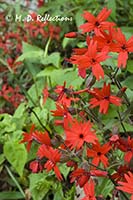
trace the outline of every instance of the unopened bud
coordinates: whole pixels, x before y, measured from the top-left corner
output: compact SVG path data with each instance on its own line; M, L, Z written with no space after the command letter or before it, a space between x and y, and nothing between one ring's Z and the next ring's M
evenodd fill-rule
M118 93L117 94L118 97L122 97L125 92L127 88L128 87L122 87Z
M70 33L66 33L65 36L67 38L76 38L78 34L76 33L78 32L68 32Z

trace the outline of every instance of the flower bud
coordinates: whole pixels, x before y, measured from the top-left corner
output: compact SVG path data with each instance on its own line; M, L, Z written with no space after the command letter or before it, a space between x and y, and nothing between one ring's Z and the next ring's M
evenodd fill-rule
M76 33L78 32L70 32L64 35L66 36L64 37L69 38L76 38L78 34Z

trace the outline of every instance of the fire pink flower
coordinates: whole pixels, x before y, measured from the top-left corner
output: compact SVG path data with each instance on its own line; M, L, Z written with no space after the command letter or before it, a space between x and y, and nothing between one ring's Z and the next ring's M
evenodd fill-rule
M70 180L71 183L75 181L76 181L76 184L80 186L81 187L82 187L86 184L90 177L90 173L86 171L82 168L79 168L75 170L70 174L70 176L71 182Z
M33 173L35 173L39 172L43 170L43 168L41 164L38 160L35 160L31 162L30 165L30 169L31 169Z
M101 34L101 30L102 31L110 29L108 28L115 25L115 23L106 21L106 20L109 16L111 12L111 10L108 10L105 6L105 9L104 7L100 13L99 13L97 17L96 17L89 12L85 11L83 15L83 16L88 22L84 24L83 24L79 27L83 30L82 32L84 33L92 31L94 31L96 35L100 35Z
M89 184L88 182L85 184L83 190L84 188L84 192L86 196L80 200L96 200L95 193L95 187L93 179L90 179Z
M33 141L34 140L42 144L48 145L52 145L51 144L50 138L47 132L43 133L36 130L33 129L35 129L35 125L33 124L30 129L30 132L29 133L25 132L23 134L23 139L19 142L22 143L27 142L27 151L30 151L31 146Z
M94 96L94 98L91 98L89 102L89 103L91 106L89 107L93 108L99 106L100 106L99 112L105 114L109 111L108 110L110 103L115 104L113 105L120 106L121 104L121 99L119 97L111 95L110 86L110 84L106 85L106 83L104 83L104 85L102 89L101 90L97 88L95 88L91 91L88 92Z
M131 199L132 200L133 200L133 173L129 172L128 171L128 176L126 173L125 176L124 175L126 182L120 182L122 181L117 182L122 186L118 186L117 189L120 190L121 190L130 194L132 194Z
M73 149L74 148L78 149L77 150L81 148L85 142L90 143L94 143L98 140L95 134L95 132L96 131L92 130L92 125L90 121L86 122L79 122L76 120L75 120L71 123L71 127L66 130L65 129L66 137L66 142L69 147Z
M101 146L99 142L96 142L96 144L93 144L92 149L87 149L87 155L88 157L92 157L93 158L92 163L93 164L96 166L98 166L101 161L105 167L107 167L109 163L108 162L108 158L104 155L108 153L111 148L110 144L108 143L107 143L102 146Z
M127 63L128 55L129 52L133 52L133 35L130 39L126 40L125 36L122 32L120 28L117 29L119 30L115 33L115 37L116 43L112 44L112 46L111 51L116 52L118 52L119 53L118 58L118 65L119 69L121 67L125 68Z
M122 151L125 152L124 159L125 161L129 163L133 157L133 138L129 138L131 137L129 135L127 140L122 138L119 139L119 144L118 148Z
M56 110L53 110L51 111L53 116L63 117L63 120L56 120L55 123L58 124L65 126L63 127L66 128L67 128L69 124L70 121L72 121L72 117L68 110L67 106L65 105L61 105L57 103L56 104Z
M88 50L84 53L86 54L77 55L73 55L71 59L71 61L73 64L77 64L78 65L78 69L82 71L79 71L79 75L81 72L81 76L84 76L84 70L92 68L92 72L93 74L96 78L98 81L100 78L100 77L104 78L104 72L101 66L100 62L102 62L106 60L108 57L109 59L108 53L107 51L103 51L99 53L98 54L97 47L97 42L92 40L91 41L89 45L88 46Z
M47 170L47 172L51 171L53 169L59 181L61 181L63 179L60 172L58 167L57 167L56 163L60 161L61 155L61 154L57 149L53 149L52 147L44 145L41 145L38 150L37 155L38 155L40 159L45 158L49 159L48 160L44 165L44 166Z

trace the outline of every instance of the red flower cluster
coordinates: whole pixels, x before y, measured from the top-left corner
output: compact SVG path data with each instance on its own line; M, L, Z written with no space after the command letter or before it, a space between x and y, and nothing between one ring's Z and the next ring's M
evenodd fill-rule
M109 16L111 12L111 10L106 9L108 8L103 8L103 10L99 13L97 17L93 16L90 12L85 11L83 15L83 16L88 22L80 26L80 29L82 29L82 33L87 33L90 35L90 39L86 42L87 47L76 50L69 60L72 63L78 65L79 75L84 78L86 77L86 71L87 69L91 69L93 74L96 78L98 81L100 78L104 78L104 71L101 63L109 58L108 53L111 52L117 52L118 54L118 67L126 67L126 65L128 57L128 53L133 52L133 37L132 37L128 40L127 40L122 32L119 27L118 29L114 28L115 24L116 23L106 21ZM71 33L71 38L74 37L72 38L78 37L78 34ZM70 33L65 35L66 37L70 37Z
M61 30L59 26L55 26L51 24L46 21L43 21L45 22L39 20L38 18L37 20L37 14L34 12L30 13L30 15L32 18L34 20L29 23L30 22L25 22L25 30L29 32L30 37L35 38L39 36L40 35L44 38L52 37L51 38L53 39L57 39L58 41L59 37L59 34Z
M11 88L13 87L6 85L8 84L4 84L2 87L1 91L0 92L0 97L4 98L7 102L11 103L15 108L17 108L19 104L23 101L24 101L25 98L24 97L21 93L20 95L20 89L17 85L15 88Z

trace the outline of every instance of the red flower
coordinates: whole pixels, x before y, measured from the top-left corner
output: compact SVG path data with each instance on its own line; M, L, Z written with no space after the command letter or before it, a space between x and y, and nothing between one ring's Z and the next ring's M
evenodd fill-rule
M126 67L127 60L128 58L128 54L129 52L133 52L133 35L130 39L126 40L125 35L122 33L120 27L116 33L115 32L115 37L116 43L112 44L112 46L111 51L116 52L118 52L119 53L118 58L118 67Z
M104 61L108 58L110 57L107 55L107 51L103 51L99 53L97 51L97 42L94 42L92 39L90 43L91 44L89 44L87 52L83 55L73 55L72 58L72 62L73 64L77 64L79 69L80 70L84 70L92 68L92 72L93 74L96 78L98 81L100 78L100 77L104 78L104 72L101 66L100 62ZM81 71L81 76L83 76L84 71Z
M101 161L105 167L107 167L109 163L108 162L108 158L104 155L107 153L108 153L111 148L110 144L108 143L107 143L102 146L101 146L99 142L96 142L96 144L93 144L92 149L87 149L87 155L88 157L92 157L93 158L92 163L93 164L96 166L98 166Z
M111 12L111 10L106 9L108 8L103 8L101 12L99 13L97 17L93 16L90 12L85 11L83 15L83 16L88 22L80 26L80 27L83 31L82 32L84 33L92 31L94 31L96 35L100 35L101 33L101 31L108 30L110 26L114 26L116 24L112 22L107 22L106 20L109 16Z
M103 177L107 177L107 173L108 174L106 171L96 170L98 169L93 169L90 171L91 175L92 176Z
M30 13L31 18L32 16L33 22L32 20L29 24L29 22L25 22L25 29L29 31L30 36L35 38L39 35L41 35L45 38L49 37L48 36L48 33L45 29L44 31L45 26L46 28L48 24L47 22L43 22L43 24L41 21L37 20L37 14L35 12L31 12L33 13Z
M58 94L57 101L58 103L62 105L66 105L68 107L70 106L72 101L74 102L79 100L79 98L76 98L69 96L73 94L72 87L71 85L69 88L66 88L66 81L65 81L63 86L58 85L54 91Z
M118 186L117 189L121 190L130 194L132 194L131 199L132 200L133 200L133 173L129 172L128 171L128 176L126 173L125 176L124 175L126 182L120 182L122 181L117 182L122 186Z
M96 200L95 193L95 187L93 179L90 179L89 184L88 182L85 184L83 190L84 188L84 192L86 196L80 200Z
M75 170L70 174L70 176L71 182L70 180L71 183L75 181L77 182L75 183L81 187L83 187L89 179L90 177L90 173L81 168L79 168Z
M43 169L42 165L38 162L40 161L35 160L30 163L30 168L34 174L35 173L42 171Z
M117 172L111 175L112 179L117 180L115 181L119 181L122 180L120 179L125 180L124 177L125 173L126 173L130 170L128 166L126 165L122 166L122 165L118 167Z
M77 169L78 165L77 164L75 161L70 161L72 160L69 161L66 163L67 167L74 167L74 170Z
M22 139L20 143L28 142L27 143L27 151L31 151L30 150L33 140L35 140L40 143L43 144L47 145L51 145L50 137L49 136L47 132L43 133L36 130L33 129L35 129L35 125L33 124L30 129L30 132L29 133L25 132L23 134L23 141Z
M100 108L99 112L105 114L108 112L109 104L111 103L117 106L120 106L121 104L121 99L118 97L111 95L110 86L110 84L106 85L106 83L104 83L104 85L102 89L101 90L97 88L95 88L91 91L88 92L94 96L94 98L91 98L89 102L90 106L91 104L91 108L93 108L99 106L100 106Z
M56 103L56 110L53 110L51 111L53 116L56 116L63 117L63 120L56 120L55 123L59 124L64 125L65 128L67 128L69 124L70 121L72 121L72 117L68 110L67 106L65 105L60 105Z
M42 7L44 4L44 0L38 0L37 3L38 8Z
M64 35L66 36L64 37L69 38L76 38L78 34L76 33L78 32L70 32Z
M8 84L4 84L2 87L2 90L0 92L0 96L2 96L5 100L9 102L16 108L17 108L20 103L24 100L24 97L21 93L20 95L20 90L18 86L14 87L16 88L11 88L13 87L6 85Z
M102 35L96 36L93 37L93 40L96 41L97 41L97 43L98 51L100 52L101 50L104 51L108 52L111 51L112 44L114 43L115 37L115 29L112 28L112 27L107 31L109 32L102 32Z
M61 100L64 95L67 91L66 85L66 81L65 80L63 86L58 85L58 87L57 85L55 90L54 90L58 95L58 100Z
M60 36L59 33L61 32L61 28L59 26L55 26L51 24L49 24L48 27L48 34L51 38L56 39L58 40Z
M71 127L66 130L65 129L66 137L66 141L67 145L71 147L72 148L76 148L77 150L81 148L85 142L90 143L96 143L94 142L98 139L97 138L95 134L95 132L96 131L92 130L92 125L90 121L86 122L79 122L75 120L71 123Z
M63 179L60 172L58 167L57 167L56 163L60 161L61 155L61 154L57 149L53 149L52 147L44 145L41 145L38 150L37 155L38 155L40 159L44 158L44 157L48 159L48 160L44 165L44 166L47 170L48 172L53 169L59 181Z
M119 139L119 143L120 143L118 147L118 148L124 152L125 152L124 160L129 163L130 161L133 157L133 138L131 139L129 135L127 140L126 140L122 138Z

